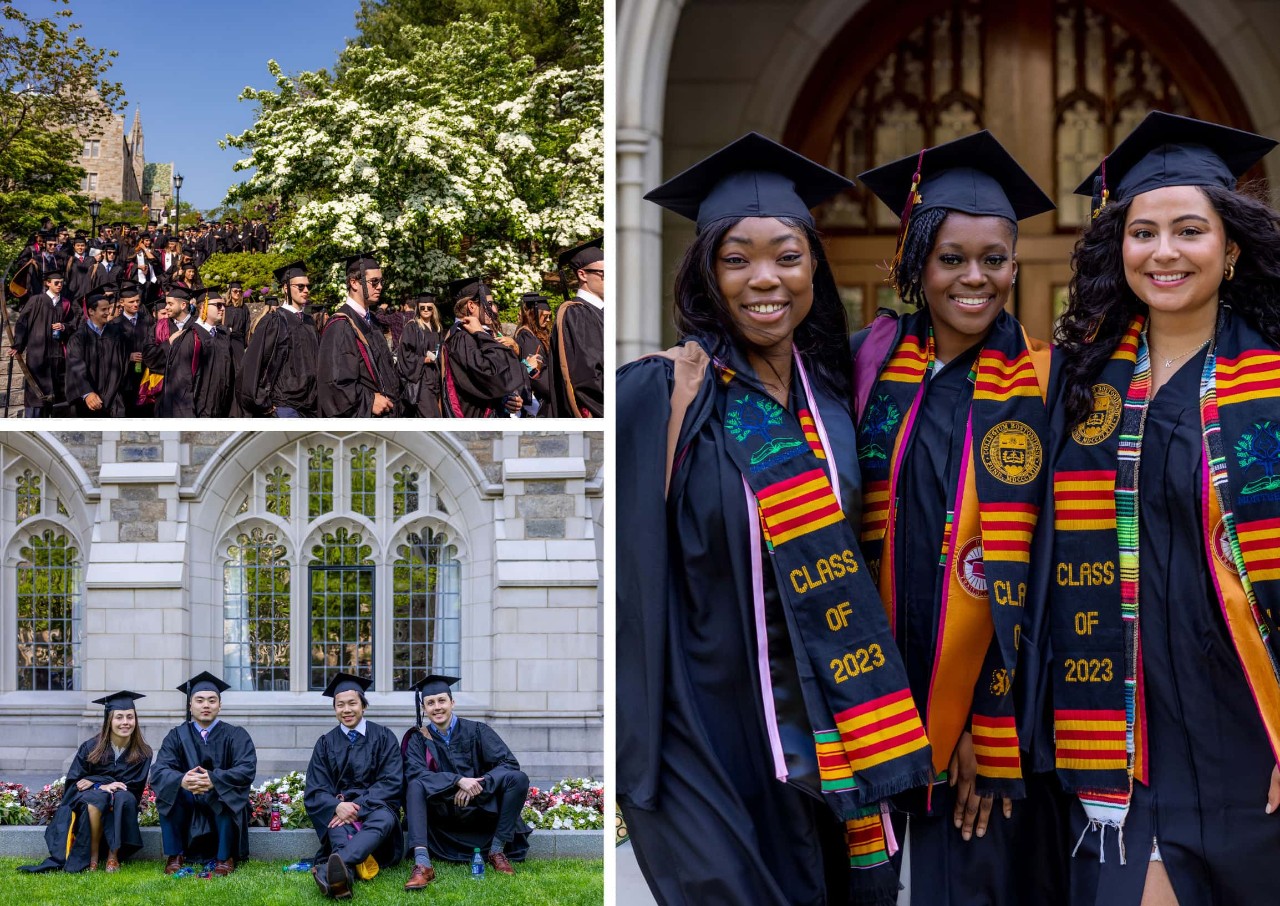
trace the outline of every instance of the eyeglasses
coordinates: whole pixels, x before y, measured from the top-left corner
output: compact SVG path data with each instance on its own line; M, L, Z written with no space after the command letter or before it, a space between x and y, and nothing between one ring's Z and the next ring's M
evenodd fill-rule
M366 278L366 282L369 286L376 287L382 287L384 284L384 280L381 278Z
M291 288L296 290L305 292L309 292L310 288L310 284L290 284Z
M604 269L588 269L584 268L583 271L586 273L594 275L603 278L604 274Z
M226 306L226 302L209 302L209 307L224 309Z

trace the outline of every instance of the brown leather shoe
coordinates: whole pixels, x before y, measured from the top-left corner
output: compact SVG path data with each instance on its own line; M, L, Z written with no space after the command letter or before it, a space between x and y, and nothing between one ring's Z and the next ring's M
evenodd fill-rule
M212 871L212 875L218 877L225 877L232 873L235 869L235 863L234 858L230 858L224 861L218 861Z
M435 872L433 867L427 866L421 866L414 864L409 881L404 886L404 890L408 891L423 889L435 880Z
M339 854L333 852L328 859L326 872L329 890L328 894L336 899L351 899L353 894L352 889L352 880Z
M177 855L167 856L164 871L164 875L172 875L181 869L184 864L184 858L182 854Z
M109 855L106 865L105 870L108 873L113 873L119 871L120 867L120 863L115 855Z
M311 873L321 892L325 897L329 897L329 888L326 882L321 879L319 872L319 866L312 866Z
M510 875L516 874L512 866L504 852L494 852L487 855L487 860L494 869L499 872Z

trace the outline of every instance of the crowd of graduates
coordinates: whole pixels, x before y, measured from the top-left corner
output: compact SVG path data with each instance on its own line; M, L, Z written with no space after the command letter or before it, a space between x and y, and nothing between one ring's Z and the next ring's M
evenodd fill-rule
M484 276L453 281L441 294L427 293L404 299L397 310L384 298L381 265L373 253L355 254L346 260L346 298L334 313L312 308L307 264L298 260L273 272L279 289L258 307L247 304L253 293L234 280L224 287L205 286L199 273L202 263L217 252L266 252L271 241L264 223L252 221L203 224L170 233L115 224L102 227L95 238L48 228L35 235L11 269L8 290L22 304L14 323L10 356L17 359L25 378L24 417L67 415L118 417L600 417L603 413L604 254L598 239L561 254L560 266L577 277L578 293L561 304L556 317L546 296L532 292L523 295L513 336L504 335L497 306Z

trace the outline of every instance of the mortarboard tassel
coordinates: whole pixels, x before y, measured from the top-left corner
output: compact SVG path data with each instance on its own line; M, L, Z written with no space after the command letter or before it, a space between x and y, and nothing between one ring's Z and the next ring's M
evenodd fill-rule
M890 266L887 282L892 284L896 282L897 273L900 263L911 216L915 205L923 200L918 191L920 181L924 155L927 149L921 149L918 158L907 200L900 221L900 228L897 239L894 256Z
M1106 184L1106 156L1101 160L1100 171L1101 187L1098 207L1092 211L1091 220L1096 219L1105 207L1109 197L1109 191Z

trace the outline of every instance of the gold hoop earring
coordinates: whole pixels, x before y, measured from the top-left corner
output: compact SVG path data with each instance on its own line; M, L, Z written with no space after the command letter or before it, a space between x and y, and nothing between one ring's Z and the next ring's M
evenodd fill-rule
M1234 261L1229 261L1224 273L1224 277L1226 281L1230 281L1234 278L1235 270Z

